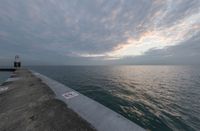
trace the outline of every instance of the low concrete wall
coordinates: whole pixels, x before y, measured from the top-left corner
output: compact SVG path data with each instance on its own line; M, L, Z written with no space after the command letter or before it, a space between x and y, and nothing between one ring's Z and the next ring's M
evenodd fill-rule
M127 119L121 115L113 111L99 103L85 96L66 86L39 73L32 71L32 72L35 76L39 78L53 90L56 95L56 97L66 103L69 108L70 108L78 114L84 119L87 121L99 131L144 131L144 129Z

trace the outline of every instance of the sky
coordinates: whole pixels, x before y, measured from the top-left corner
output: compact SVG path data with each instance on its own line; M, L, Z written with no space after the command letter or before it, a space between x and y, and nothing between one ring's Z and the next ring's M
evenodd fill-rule
M22 62L26 65L85 65L130 64L200 64L200 0L0 0L0 66L12 63L15 55L19 55Z

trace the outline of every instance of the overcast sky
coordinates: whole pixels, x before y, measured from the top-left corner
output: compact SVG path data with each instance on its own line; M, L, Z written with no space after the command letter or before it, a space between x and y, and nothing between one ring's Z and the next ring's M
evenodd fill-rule
M200 64L200 0L0 0L0 66L12 62L14 56L17 54L21 57L23 63L31 65L44 64L68 64L72 65L99 64Z

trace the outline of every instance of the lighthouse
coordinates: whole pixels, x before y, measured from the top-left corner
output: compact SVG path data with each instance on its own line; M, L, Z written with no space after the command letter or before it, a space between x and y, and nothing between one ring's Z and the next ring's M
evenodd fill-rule
M14 67L15 69L19 69L21 67L21 63L18 55L15 56Z

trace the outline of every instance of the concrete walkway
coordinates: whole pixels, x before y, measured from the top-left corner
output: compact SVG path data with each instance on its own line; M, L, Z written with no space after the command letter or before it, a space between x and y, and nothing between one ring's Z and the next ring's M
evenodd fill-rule
M74 111L84 119L87 121L99 131L144 131L144 129L117 113L113 111L99 103L81 94L62 84L43 75L35 72L33 72L34 75L39 78L47 85L53 90L59 100L61 100L68 105L68 107Z
M30 71L24 70L18 70L14 76L12 74L13 78L9 78L6 82L0 85L0 131L95 131L95 129L87 122L83 119L76 113L72 110L68 108L66 104L59 100L55 98L55 95L50 88L39 79L33 75Z

